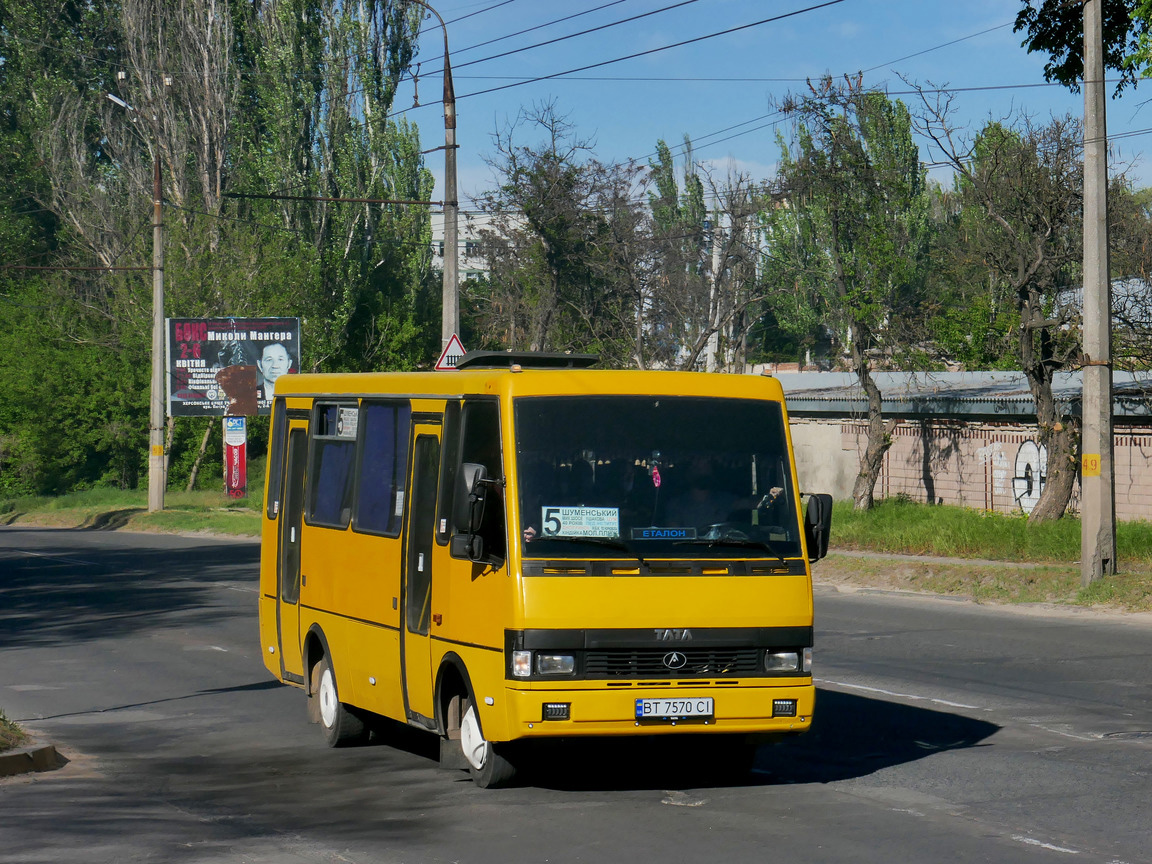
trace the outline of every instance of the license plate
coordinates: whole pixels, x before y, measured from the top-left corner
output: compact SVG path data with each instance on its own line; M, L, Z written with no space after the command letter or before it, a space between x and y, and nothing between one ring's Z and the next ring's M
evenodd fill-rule
M635 719L639 720L650 719L678 719L692 717L709 717L713 715L714 708L712 697L694 698L635 699Z

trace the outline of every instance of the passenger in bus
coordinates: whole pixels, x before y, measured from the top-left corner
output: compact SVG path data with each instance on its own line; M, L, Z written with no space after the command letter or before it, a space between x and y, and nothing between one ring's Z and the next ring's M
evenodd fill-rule
M691 459L685 471L669 472L669 478L664 484L669 495L664 520L666 524L681 527L711 525L739 519L733 515L739 504L737 495L721 486L710 462L706 457L696 456Z

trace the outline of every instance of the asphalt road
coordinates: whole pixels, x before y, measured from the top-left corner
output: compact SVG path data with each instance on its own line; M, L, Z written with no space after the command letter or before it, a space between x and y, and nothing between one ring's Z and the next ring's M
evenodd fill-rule
M462 773L437 769L434 740L398 727L385 731L381 743L335 752L324 747L318 729L306 723L303 694L272 681L262 668L255 626L257 545L228 539L0 527L0 708L58 746L71 761L58 772L0 780L0 864L146 862L766 862L1093 862L1123 864L1152 861L1152 698L1152 624L1147 617L980 607L961 602L819 588L817 599L817 715L810 735L760 752L753 777L738 786L714 778L705 754L677 745L638 755L620 747L582 747L541 754L528 786L481 791Z

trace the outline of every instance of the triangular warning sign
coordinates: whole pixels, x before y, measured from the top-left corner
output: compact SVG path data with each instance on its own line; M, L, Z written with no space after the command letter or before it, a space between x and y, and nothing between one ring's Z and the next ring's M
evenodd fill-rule
M434 368L437 371L452 371L456 369L457 362L463 357L466 352L458 336L454 333L449 340Z

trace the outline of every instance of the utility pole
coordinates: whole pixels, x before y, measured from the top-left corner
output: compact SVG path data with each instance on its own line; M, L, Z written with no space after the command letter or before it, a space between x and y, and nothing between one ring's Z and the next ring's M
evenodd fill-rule
M456 114L454 90L450 62L447 30L444 20L434 8L423 0L411 0L411 2L426 9L438 19L444 35L444 71L443 90L445 137L444 220L444 255L442 297L442 348L446 348L453 335L459 335L459 325L458 256L459 252L458 225L459 206L457 189L456 128Z
M712 251L708 317L709 326L714 328L708 338L705 351L705 372L718 372L719 334L719 305L723 239L721 233L720 221L721 213L718 206L713 215L712 224Z
M155 153L153 177L153 201L154 213L153 236L153 301L152 368L150 403L150 435L148 511L153 512L163 510L167 476L164 440L165 397L164 374L165 369L164 346L164 266L161 168L158 146Z
M153 310L150 401L148 490L148 512L163 511L167 472L164 433L165 409L165 327L164 308L162 194L160 152L158 143L154 140L152 148L154 152L153 179L153 261L151 270L153 275ZM106 93L107 98L133 115L137 113L135 108L114 94ZM164 77L165 86L170 85L170 78ZM118 76L122 81L125 73L121 72Z
M1107 218L1107 143L1101 0L1085 0L1084 7L1084 198L1082 423L1081 466L1081 585L1086 587L1103 576L1116 573L1113 416L1111 343L1111 299Z

